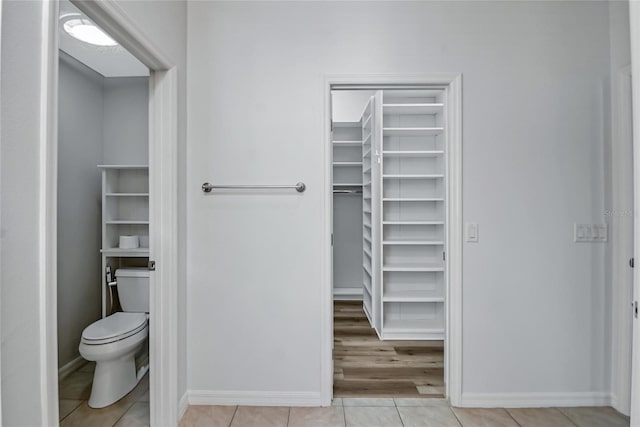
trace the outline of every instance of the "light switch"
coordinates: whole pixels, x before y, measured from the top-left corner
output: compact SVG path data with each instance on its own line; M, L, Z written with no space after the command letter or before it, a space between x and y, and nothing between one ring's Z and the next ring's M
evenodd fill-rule
M479 240L479 225L476 223L466 223L465 228L465 238L466 242L478 242Z
M574 242L606 242L608 238L608 228L607 224L580 224L576 223L574 226Z

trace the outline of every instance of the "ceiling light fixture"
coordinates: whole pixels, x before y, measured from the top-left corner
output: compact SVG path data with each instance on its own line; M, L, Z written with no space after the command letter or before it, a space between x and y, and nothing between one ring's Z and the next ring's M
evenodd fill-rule
M114 40L101 29L88 19L82 17L78 18L74 17L65 21L63 27L66 33L78 40L92 45L109 47L118 45L118 43Z

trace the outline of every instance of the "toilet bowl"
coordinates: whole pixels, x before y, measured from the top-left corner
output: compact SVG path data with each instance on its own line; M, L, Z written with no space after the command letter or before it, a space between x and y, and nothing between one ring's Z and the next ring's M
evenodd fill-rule
M134 388L147 371L148 366L138 372L136 371L135 357L148 335L148 325L146 313L125 312L118 312L95 322L84 329L79 347L79 352L84 359L96 362L91 394L88 403L91 408L101 408L112 404L124 396Z

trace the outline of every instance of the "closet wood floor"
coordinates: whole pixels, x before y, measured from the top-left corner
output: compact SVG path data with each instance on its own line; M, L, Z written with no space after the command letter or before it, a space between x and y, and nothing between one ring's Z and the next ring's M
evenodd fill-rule
M411 397L440 398L444 397L444 341L381 341L371 327L363 310L361 301L334 301L334 397Z

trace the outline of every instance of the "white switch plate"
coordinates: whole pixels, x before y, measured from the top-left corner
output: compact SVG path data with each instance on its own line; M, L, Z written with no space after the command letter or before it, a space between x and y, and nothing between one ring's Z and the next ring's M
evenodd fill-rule
M608 228L607 224L584 224L574 223L574 242L606 242L608 238Z
M478 242L479 240L479 225L476 223L466 223L465 226L465 241L468 242Z

